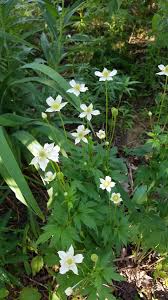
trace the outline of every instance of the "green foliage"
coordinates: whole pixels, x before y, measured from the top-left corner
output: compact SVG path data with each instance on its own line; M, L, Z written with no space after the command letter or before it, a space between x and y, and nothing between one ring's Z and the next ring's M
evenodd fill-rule
M41 299L41 295L40 294L36 288L28 287L24 287L19 296L19 300L26 300L30 299L35 300L39 300Z

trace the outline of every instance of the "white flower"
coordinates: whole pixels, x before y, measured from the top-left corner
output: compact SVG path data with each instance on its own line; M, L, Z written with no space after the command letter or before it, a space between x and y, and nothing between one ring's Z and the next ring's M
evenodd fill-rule
M100 130L95 134L97 135L99 139L105 139L106 135L104 130Z
M65 293L67 296L71 296L73 294L73 290L72 287L68 287L65 291Z
M49 171L45 173L45 176L44 181L46 181L48 183L54 180L56 176L56 173L51 173L53 172Z
M59 5L58 4L57 10L59 13L62 12L62 7Z
M72 133L72 136L75 137L75 144L77 144L82 140L83 142L88 143L88 141L86 137L85 136L91 131L83 126L85 125L79 125L77 129L76 130L77 132Z
M113 182L111 181L111 177L110 176L106 176L105 179L100 178L100 188L104 190L106 189L108 192L111 192L111 189L115 186L115 182Z
M58 112L68 103L66 102L62 102L62 97L59 95L58 95L55 100L51 97L51 96L46 99L47 104L50 106L47 110L46 108L46 112Z
M83 111L84 112L80 113L79 117L82 118L86 117L88 121L90 121L92 117L92 115L99 115L100 113L100 111L98 110L93 110L93 105L92 103L88 106L84 105L86 104L81 104L80 107Z
M168 65L165 66L161 64L162 65L158 65L158 68L162 71L155 74L159 75L164 75L168 76Z
M99 77L100 77L99 80L100 81L109 81L113 80L113 75L114 77L117 73L117 70L113 69L114 70L110 71L106 68L104 68L102 72L98 71L95 72L95 75Z
M117 205L121 203L119 202L122 202L122 199L120 193L112 193L110 200L115 204Z
M74 274L78 275L78 270L76 264L81 263L83 263L82 262L84 258L82 254L78 254L74 256L74 249L72 244L67 252L62 251L58 251L58 254L61 259L60 262L61 267L60 268L60 274L64 274L71 270Z
M71 80L69 83L72 88L68 89L67 92L75 94L77 96L79 96L81 92L85 92L89 89L86 87L85 88L85 84L81 84L76 82L75 80Z
M54 143L50 144L46 143L43 148L40 144L38 144L34 145L33 149L34 155L35 156L32 160L30 164L36 165L37 164L44 172L50 160L55 161L53 162L58 162L59 160L59 154L60 148L57 144L57 146L54 146Z

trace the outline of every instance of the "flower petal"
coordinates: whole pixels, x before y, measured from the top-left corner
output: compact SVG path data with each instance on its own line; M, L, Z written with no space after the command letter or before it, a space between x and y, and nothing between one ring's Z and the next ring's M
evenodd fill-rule
M60 104L62 101L62 96L60 95L58 95L55 100L55 102Z
M80 107L82 110L86 111L87 110L87 106L85 104L81 104Z
M158 65L158 67L161 71L165 69L165 66L163 64L159 64L161 65Z
M47 108L46 111L47 112L55 112L55 110L54 109L50 107L51 108Z
M82 263L82 262L84 258L82 254L78 254L74 256L75 262L76 263Z
M112 72L110 72L109 76L115 76L117 74L117 70L115 69L113 69Z
M74 249L72 245L71 245L67 252L67 255L74 256Z
M73 271L74 274L78 275L78 270L76 264L72 264L69 269L72 271Z
M50 106L54 103L54 100L51 96L46 99L46 103Z
M62 251L59 251L57 252L59 256L63 261L65 259L67 255L66 252Z
M38 162L39 165L42 170L45 171L46 168L48 164L49 160L47 159L39 159Z
M59 271L60 274L64 274L68 272L69 270L70 269L66 266L68 265L62 264Z
M87 113L85 112L81 112L83 113L80 113L79 117L82 118L86 117Z
M75 87L76 83L76 81L74 80L72 80L68 83L73 87Z
M87 119L89 122L92 118L92 117L91 113L87 113Z
M88 142L87 138L83 137L82 140L84 143L88 143Z
M103 72L97 71L96 70L94 74L99 77L102 77L103 76L102 73Z
M92 111L92 114L95 115L99 115L100 113L100 111L99 110L96 110Z

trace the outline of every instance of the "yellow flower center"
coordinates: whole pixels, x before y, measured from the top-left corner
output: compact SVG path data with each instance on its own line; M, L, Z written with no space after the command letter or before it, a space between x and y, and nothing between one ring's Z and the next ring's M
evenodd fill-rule
M79 136L80 140L81 139L84 137L84 133L82 132L80 132L78 136Z
M47 156L45 150L43 150L43 149L39 151L39 157L40 159L44 159L48 157Z
M76 84L74 88L75 90L80 91L80 84Z
M73 258L68 258L66 261L66 262L68 265L72 265L74 262Z
M51 105L52 109L57 110L60 108L60 103L54 103Z
M102 75L103 73L103 77L107 78L108 77L110 72L108 70L104 70L106 71L103 71Z
M92 108L90 107L88 107L86 111L87 113L91 113L92 112Z
M108 187L110 183L111 182L105 181L104 184L105 187Z
M114 195L113 197L113 201L116 202L118 202L119 198L119 196L118 195Z

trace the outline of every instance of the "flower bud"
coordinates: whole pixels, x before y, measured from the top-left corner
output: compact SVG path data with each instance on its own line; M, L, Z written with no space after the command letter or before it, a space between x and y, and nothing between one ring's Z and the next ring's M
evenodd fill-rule
M105 145L108 146L109 144L108 140L107 142L106 140Z
M41 115L43 119L47 119L47 114L43 112L42 111Z
M112 107L111 112L113 117L116 118L118 115L118 109L114 107Z
M152 116L152 112L150 110L148 113L149 118L150 117Z
M93 254L91 255L91 259L95 264L98 260L98 258L97 254Z
M64 196L67 197L68 195L68 193L66 192L64 192Z

